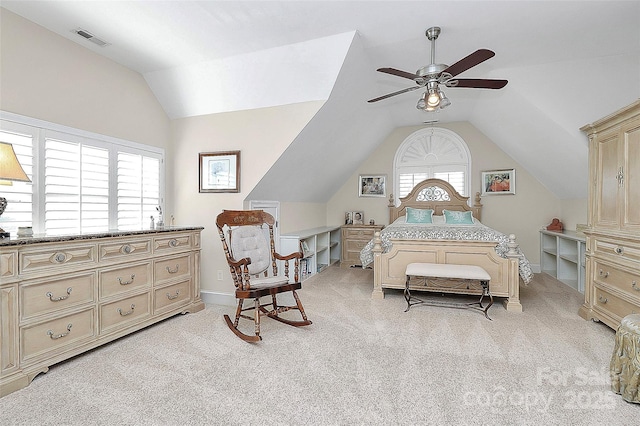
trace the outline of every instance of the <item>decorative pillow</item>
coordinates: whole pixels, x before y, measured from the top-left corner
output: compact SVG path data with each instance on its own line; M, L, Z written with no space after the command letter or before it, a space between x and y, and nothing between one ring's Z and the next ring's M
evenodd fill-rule
M265 271L270 264L270 246L260 226L241 226L231 230L230 243L230 250L233 257L237 260L247 257L251 259L251 264L248 265L248 270L251 275L259 274Z
M406 210L406 223L432 223L432 216L434 211L431 209L418 209L407 207Z
M471 211L451 211L444 209L443 214L445 219L445 223L450 224L474 224L473 216Z

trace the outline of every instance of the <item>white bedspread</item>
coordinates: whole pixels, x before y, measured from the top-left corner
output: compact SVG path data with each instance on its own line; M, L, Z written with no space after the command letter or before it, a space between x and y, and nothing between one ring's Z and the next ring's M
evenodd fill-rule
M509 249L507 244L509 240L507 235L490 228L476 220L473 225L448 225L443 223L423 224L406 224L403 216L383 229L380 234L382 242L383 253L388 252L392 246L391 239L418 239L441 240L463 240L496 241L496 253L505 259ZM516 251L520 255L519 264L519 274L526 285L532 280L533 274L529 262L518 247ZM361 251L361 260L363 268L370 265L374 258L372 250L373 246L373 239Z

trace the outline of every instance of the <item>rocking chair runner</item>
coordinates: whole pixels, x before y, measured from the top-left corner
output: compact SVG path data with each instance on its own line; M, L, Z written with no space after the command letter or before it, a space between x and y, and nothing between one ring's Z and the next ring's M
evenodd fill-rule
M235 318L233 323L228 315L224 315L227 325L237 336L246 341L253 342L261 340L260 331L260 319L262 314L291 326L303 326L312 324L307 317L296 291L302 287L299 281L299 261L303 253L297 252L284 256L276 252L273 235L274 217L261 210L248 210L238 211L224 210L217 218L216 223L226 257L236 289L235 294L238 301ZM279 306L275 295L285 292L291 292L297 306ZM241 318L253 320L255 328L254 335L249 335L240 331L238 327ZM283 318L279 314L293 309L300 311L303 321L296 321ZM294 283L289 282L289 260L294 260ZM284 275L279 275L276 260L284 261ZM244 299L253 299L253 306L244 308ZM261 303L259 298L271 295L271 302ZM243 313L254 309L253 317ZM269 242L264 234L268 228ZM271 265L272 274L267 273Z

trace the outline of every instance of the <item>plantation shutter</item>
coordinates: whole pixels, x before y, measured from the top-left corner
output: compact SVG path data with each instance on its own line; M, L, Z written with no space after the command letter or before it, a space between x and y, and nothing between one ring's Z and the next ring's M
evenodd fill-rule
M109 153L107 149L90 145L77 141L69 135L63 139L59 137L46 137L45 142L45 230L47 234L70 234L82 232L94 232L107 231L109 227Z
M138 229L148 226L152 215L158 220L158 213L156 209L160 204L160 158L125 152L118 152L117 173L117 199L118 211L117 224L119 229Z

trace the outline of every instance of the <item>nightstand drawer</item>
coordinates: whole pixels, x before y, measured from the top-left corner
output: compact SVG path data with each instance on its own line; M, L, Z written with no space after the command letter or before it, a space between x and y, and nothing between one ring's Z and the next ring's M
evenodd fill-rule
M95 272L89 272L84 274L70 275L53 280L49 279L37 281L21 286L20 291L21 318L24 320L42 314L58 311L63 309L88 303L95 301Z
M343 243L345 243L345 248L346 252L357 252L359 257L359 255L360 251L367 245L370 240L347 240Z
M640 298L640 276L636 274L628 272L616 266L595 259L594 266L593 277L595 282L601 284L605 284Z
M151 262L109 270L101 270L99 273L99 297L103 299L111 296L130 291L146 287L151 287L152 278Z
M355 229L347 228L343 228L343 234L344 238L348 239L371 240L373 237L376 230L375 228L353 228Z

